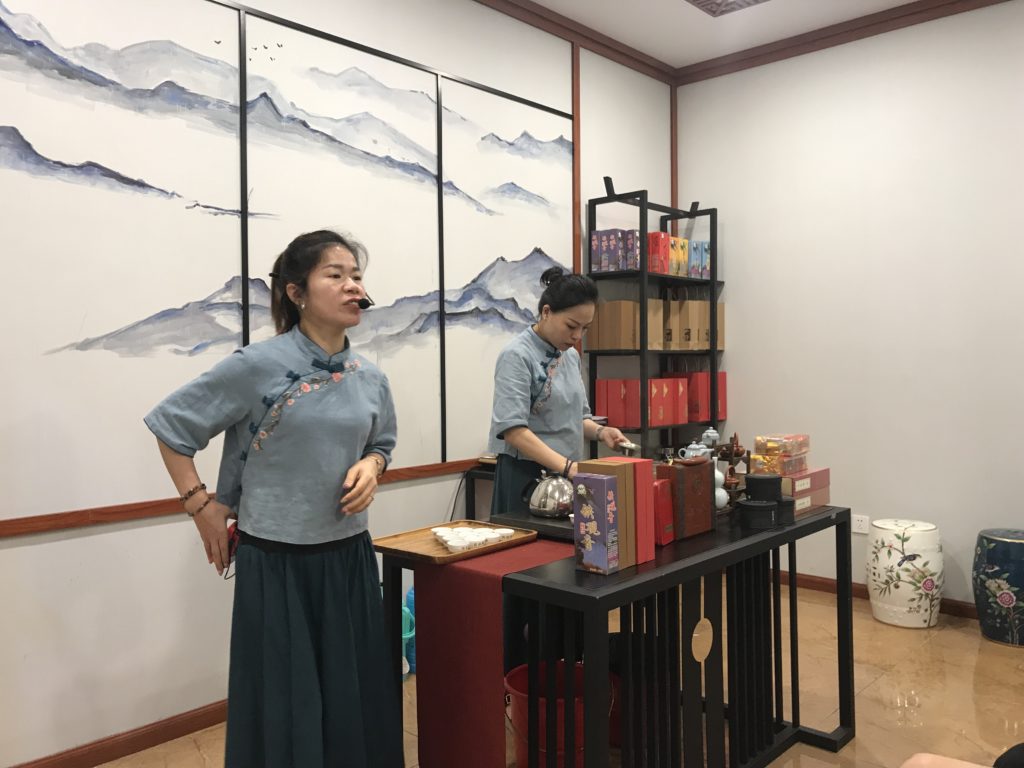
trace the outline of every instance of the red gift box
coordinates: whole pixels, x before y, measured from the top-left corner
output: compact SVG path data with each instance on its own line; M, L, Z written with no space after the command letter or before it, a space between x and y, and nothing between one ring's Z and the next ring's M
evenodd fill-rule
M812 493L830 485L830 468L820 468L818 469L808 469L782 478L782 494L796 497Z
M636 564L640 564L654 559L655 539L655 530L654 473L653 460L611 455L607 460L633 464L634 473L634 497L635 521Z
M640 427L640 383L639 379L628 379L623 381L624 395L624 413L625 425L632 427Z
M675 382L669 379L660 378L650 379L649 410L649 425L653 427L669 425L674 423L674 399L670 395L670 385L674 390Z
M648 271L653 273L669 274L670 252L670 237L668 233L662 232L650 232L648 235Z

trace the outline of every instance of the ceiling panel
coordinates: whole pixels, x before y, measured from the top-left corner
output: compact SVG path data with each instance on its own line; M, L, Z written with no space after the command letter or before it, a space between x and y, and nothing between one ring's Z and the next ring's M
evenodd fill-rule
M538 4L674 67L681 67L790 37L881 11L908 4L907 0L771 0L716 17L711 16L685 0L533 0Z

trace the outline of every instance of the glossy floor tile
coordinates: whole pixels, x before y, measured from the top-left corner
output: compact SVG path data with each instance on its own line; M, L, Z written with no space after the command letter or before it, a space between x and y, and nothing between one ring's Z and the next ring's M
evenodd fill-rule
M801 745L793 748L771 765L780 768L813 768L834 767L896 768L914 752L928 751L986 765L1009 746L1024 741L1024 649L995 644L981 638L976 621L941 615L938 626L930 629L910 629L891 626L873 620L868 601L854 600L854 638L856 738L837 755ZM801 589L798 605L799 668L801 721L806 725L828 731L837 726L835 596ZM107 764L104 768L222 768L224 726L217 726ZM405 683L404 700L406 766L417 767L416 698L413 676ZM514 747L509 733L507 763L514 766ZM785 715L790 717L789 686L787 681ZM788 681L790 672L787 660L782 677ZM787 625L783 643L788 643L789 629Z

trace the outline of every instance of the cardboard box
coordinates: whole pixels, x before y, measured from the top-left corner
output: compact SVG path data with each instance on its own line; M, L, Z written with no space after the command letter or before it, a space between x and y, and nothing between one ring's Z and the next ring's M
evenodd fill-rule
M600 330L600 312L598 306L598 311L595 311L594 319L585 334L584 338L585 350L598 350L602 349L601 345Z
M665 302L665 316L664 320L665 332L665 348L672 350L679 350L687 348L682 346L683 342L683 325L681 320L683 304L679 301L670 300Z
M639 350L639 302L618 300L604 302L598 305L601 349Z
M709 349L702 330L707 326L708 302L700 300L688 299L685 303L688 315L687 326L689 330L689 349L696 350Z
M830 486L826 487L795 497L794 510L794 516L797 517L814 511L821 507L830 504Z
M653 484L656 525L655 541L657 545L664 546L673 542L675 538L674 534L673 513L673 503L671 483L670 479L656 479Z
M654 461L647 459L619 456L607 457L611 461L617 461L631 465L633 469L633 483L636 518L636 564L641 564L653 560L655 555L655 540Z
M578 464L579 472L585 473L614 476L617 480L619 517L618 522L619 568L623 569L635 565L636 541L636 512L633 494L633 470L630 465L605 459L585 460Z
M579 472L573 479L574 540L577 569L593 573L608 574L618 571L620 567L619 514L617 479L611 476Z
M691 329L695 329L697 342L692 349L711 349L711 302L700 299L698 299L693 302L693 316L690 320Z
M781 478L783 495L796 497L806 495L830 486L830 468L819 468L817 469L809 469Z
M657 299L650 299L647 304L648 308L648 349L655 350L660 350L667 349L665 342L665 302Z
M697 348L705 350L710 349L710 301L700 301L696 310L697 316L698 335L700 342ZM717 330L717 350L725 350L725 302L717 302L716 306Z
M721 351L725 349L725 330L726 326L725 319L725 302L718 302L716 306L717 332L717 350Z

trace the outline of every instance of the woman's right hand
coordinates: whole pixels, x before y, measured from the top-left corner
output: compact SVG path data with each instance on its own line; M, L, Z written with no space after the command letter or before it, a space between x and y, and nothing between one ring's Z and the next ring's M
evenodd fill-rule
M229 564L229 551L227 527L227 521L233 514L230 508L215 500L211 500L192 518L200 534L209 563L213 564L216 568L218 575L222 575L224 570Z

